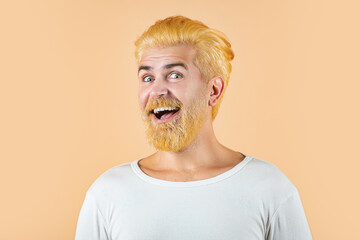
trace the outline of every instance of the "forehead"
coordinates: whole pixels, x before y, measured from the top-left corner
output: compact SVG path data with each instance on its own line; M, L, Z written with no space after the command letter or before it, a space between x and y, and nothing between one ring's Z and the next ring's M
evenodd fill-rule
M147 63L166 62L177 61L181 61L186 63L189 64L193 62L196 52L194 48L190 45L174 45L176 46L163 47L159 47L149 48L145 49L140 60L140 64Z

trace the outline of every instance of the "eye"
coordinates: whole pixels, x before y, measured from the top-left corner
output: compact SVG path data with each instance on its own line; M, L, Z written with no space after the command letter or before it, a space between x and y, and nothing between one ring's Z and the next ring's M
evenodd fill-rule
M171 73L170 72L169 77L175 79L180 78L183 76L179 73L177 73L173 72L175 73Z
M154 78L151 76L147 75L143 77L143 81L145 82L149 82L153 80Z

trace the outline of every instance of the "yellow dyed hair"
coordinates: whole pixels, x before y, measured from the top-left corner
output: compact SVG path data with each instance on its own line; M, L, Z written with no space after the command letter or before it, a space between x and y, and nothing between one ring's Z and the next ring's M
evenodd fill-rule
M226 89L228 85L230 75L232 67L230 61L234 59L234 54L231 48L231 45L223 33L215 29L210 28L200 21L190 19L183 16L173 16L162 20L158 20L143 33L135 42L135 56L138 64L139 64L144 50L148 48L159 47L165 47L183 44L189 44L195 48L196 52L194 63L200 71L203 79L207 82L213 78L220 76L224 81L224 92L216 104L212 109L212 119L214 120L217 114Z

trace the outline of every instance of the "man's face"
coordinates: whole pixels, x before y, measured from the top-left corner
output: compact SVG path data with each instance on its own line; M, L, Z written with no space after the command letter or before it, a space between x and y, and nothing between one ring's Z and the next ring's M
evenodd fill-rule
M146 135L149 143L159 150L176 152L187 146L198 134L202 126L207 115L211 114L211 108L208 104L208 85L202 80L200 71L193 63L196 51L190 46L186 45L177 45L177 46L158 48L150 48L145 50L140 61L139 72L139 101L143 119L146 129Z

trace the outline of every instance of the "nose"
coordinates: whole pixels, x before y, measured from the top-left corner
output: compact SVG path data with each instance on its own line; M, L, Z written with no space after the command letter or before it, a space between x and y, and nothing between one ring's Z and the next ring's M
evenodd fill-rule
M165 80L160 79L156 79L158 80L155 80L152 86L150 93L151 98L155 98L156 99L168 94L169 92L168 87Z

